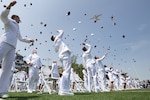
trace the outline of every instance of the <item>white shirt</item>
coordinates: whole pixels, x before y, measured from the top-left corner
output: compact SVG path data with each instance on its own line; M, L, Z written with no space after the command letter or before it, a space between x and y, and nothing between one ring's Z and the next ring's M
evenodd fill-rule
M50 77L58 77L59 76L57 63L52 63L51 75L53 75Z
M2 21L4 24L5 29L5 33L0 37L0 43L3 42L7 43L15 48L16 48L17 40L18 39L23 42L31 43L30 42L31 39L23 38L22 37L20 33L19 27L18 23L14 20L8 19L8 15L10 11L11 10L7 9L5 10L1 13L1 17L0 15Z
M105 70L104 66L102 62L102 60L107 56L103 55L105 56L100 57L102 58L96 59L97 66L98 64L98 69L103 70Z
M62 38L64 31L62 30L63 31L59 31L59 33L56 37L54 41L54 43L55 51L58 52L59 56L59 58L63 58L64 56L65 51L66 52L70 52L71 54L71 52L67 45L63 42Z
M91 49L92 49L91 45L90 45L86 43L85 45L87 46L88 50L84 52L83 51L82 59L83 57L83 62L85 65L90 64L94 64L95 62L96 61L92 58L91 53Z
M27 64L32 63L33 65L31 66L38 68L42 66L41 60L39 56L38 55L34 53L35 54L30 54L26 59Z

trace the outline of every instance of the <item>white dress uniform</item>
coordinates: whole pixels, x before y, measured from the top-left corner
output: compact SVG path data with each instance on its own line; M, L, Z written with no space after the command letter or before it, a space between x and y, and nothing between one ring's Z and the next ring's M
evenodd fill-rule
M17 71L19 70L15 68L15 63L14 61L11 69L10 80L10 87L11 87L15 86L15 79L16 71ZM10 88L10 89L11 89L12 88Z
M39 78L38 83L39 90L41 90L44 85L44 80L43 82L44 77L42 72L40 70L39 74Z
M123 74L121 72L119 75L119 90L123 90L124 89L124 85L126 81L125 82L125 78Z
M28 92L31 93L33 93L31 92L37 89L37 87L36 89L39 79L39 69L42 65L40 57L35 53L33 53L29 55L26 59L27 64L31 63L34 65L30 66L29 67L29 78L28 82L29 80Z
M91 50L92 48L90 44L85 43L85 46L87 46L87 51L83 52L82 59L83 57L83 62L87 70L88 78L88 92L92 92L92 88L94 84L95 85L96 81L96 76L95 78L96 72L95 65L95 61L92 57L91 54ZM95 79L92 80L92 79L93 77ZM92 82L93 81L94 81L94 83ZM94 87L95 90L95 86Z
M70 79L71 83L75 82L75 77L74 72L72 67L71 70Z
M119 90L119 71L117 70L113 70L112 74L113 73L114 84L114 88L115 90Z
M58 67L57 62L52 62L51 75L51 77L58 78L59 78Z
M59 53L58 54L59 58L63 65L63 72L59 82L60 82L59 89L59 93L61 96L61 93L65 93L69 95L70 91L69 93L70 89L70 82L71 66L71 56L70 58L71 52L67 45L63 42L62 38L64 31L62 30L57 31L60 33L55 37L54 44L55 51Z
M106 80L106 73L105 75L106 72L103 64L102 61L106 56L105 54L104 56L103 56L100 58L96 59L96 63L98 67L97 71L98 75L98 78L101 82L100 87L102 91L107 91L106 88L107 87Z
M21 36L18 23L14 20L9 19L8 16L10 11L9 9L5 9L1 14L1 19L4 24L5 32L0 38L0 61L2 61L2 69L0 71L0 93L6 93L9 87L10 81L11 68L13 63L13 61L15 57L15 50L17 43L17 39L21 40L19 41L30 43L30 39L22 38L22 36Z
M85 89L88 90L88 77L87 73L85 69L82 70L83 75L84 85Z
M74 91L75 83L75 74L73 70L73 68L71 68L70 80L71 84L71 91Z
M129 76L127 76L126 79L126 87L127 89L131 89L132 87L132 78Z
M107 74L109 78L109 86L110 90L113 90L114 88L114 78L113 69L114 71L113 67L109 67L108 74Z

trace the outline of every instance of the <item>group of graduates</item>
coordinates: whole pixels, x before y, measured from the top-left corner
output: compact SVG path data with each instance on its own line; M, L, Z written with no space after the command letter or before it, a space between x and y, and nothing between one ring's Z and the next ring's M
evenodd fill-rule
M40 60L39 56L37 56L37 54L36 50L33 50L32 54L29 55L24 61L20 59L21 60L17 59L16 58L14 65L13 65L11 70L12 72L11 79L10 77L10 82L9 91L18 92L27 91L27 93L32 93L34 91L40 91L43 87L45 85L44 80L44 75L43 68L44 68L47 66L42 65L41 61ZM57 65L57 61L53 61L52 65L47 67L47 71L48 72L49 70L49 77L55 77L59 78L61 74ZM35 65L32 65L32 66L26 63L28 61L31 62ZM56 86L53 87L56 92ZM37 67L38 63L41 66ZM21 62L25 62L25 63L21 63ZM30 61L29 60L30 58Z
M87 43L83 43L83 53L82 57L83 59L83 63L85 67L84 71L83 69L84 79L84 85L86 88L88 92L107 92L113 90L119 90L135 88L140 88L140 84L135 80L125 73L116 69L112 68L114 67L109 67L105 65L103 65L102 60L109 54L107 53L102 56L103 57L96 56L92 57L91 53L92 49L92 47L91 45Z
M91 92L105 92L122 90L129 89L138 89L142 88L139 82L139 80L137 80L129 76L128 74L113 68L114 67L109 67L105 65L102 65L103 67L104 68L98 67L96 67L96 74L95 76L91 76L91 80L92 82L90 83L91 87ZM17 67L17 64L12 67L12 74L11 81L9 89L9 91L15 91L19 92L26 91L29 93L31 93L34 91L41 91L41 90L45 84L43 80L44 78L43 73L41 69L47 66L42 65L42 66L38 68L23 64L24 65L18 65L21 67ZM83 79L80 78L79 75L76 74L73 68L71 68L70 81L70 91L75 92L89 92L88 87L88 76L87 69L85 68L82 70L83 74ZM60 78L63 71L60 66L57 65L57 61L53 61L51 65L50 67L49 65L50 73L49 77L55 77ZM52 89L53 93L58 93L59 81L58 79L58 81L54 81ZM24 82L17 84L17 89L16 87L16 83L18 79L21 81L25 81L28 83L22 83ZM32 54L29 55L26 60L27 62L27 59L37 51L33 50ZM98 59L103 60L106 56L107 55L106 53L103 57L102 57ZM39 71L34 71L37 69ZM38 81L33 81L36 79ZM18 61L19 60L15 61L18 62ZM35 68L35 70L32 69ZM37 59L37 61L36 64L38 61ZM91 73L90 75L92 75ZM101 63L102 64L102 61ZM15 67L17 68L14 68ZM95 86L97 87L94 87Z
M129 89L138 89L143 88L140 82L141 81L135 78L133 78L126 73L113 68L114 67L109 67L105 65L104 64L104 68L103 72L101 71L103 70L97 69L95 77L94 77L90 79L92 79L91 85L90 83L91 87L91 91L96 92L102 92L117 91ZM84 86L87 87L88 87L88 75L85 69L83 70L84 78ZM94 78L95 78L95 82L94 83ZM88 88L87 89L88 91Z
M0 98L8 98L9 96L7 93L10 86L10 78L12 74L12 71L11 71L15 57L16 47L17 43L17 39L23 42L34 44L34 40L26 37L22 37L19 28L20 19L18 15L12 15L11 18L7 18L10 12L11 7L12 7L17 3L16 1L12 1L5 9L1 14L0 16L2 23L3 21L5 31L0 38L0 61L2 61L2 63L0 71ZM116 73L112 67L106 67L102 64L102 60L107 56L107 52L103 57L96 56L92 57L91 53L92 47L91 45L85 42L82 43L83 46L82 50L83 52L82 56L83 60L83 64L85 69L83 71L84 77L83 82L87 92L104 92L109 91L114 89L118 89L119 90L126 86L121 84L128 84L124 81L128 80L126 79L128 78L123 76L120 71L118 75L113 74ZM55 31L59 34L57 35L53 35L50 37L54 47L55 51L58 55L59 60L62 64L62 68L63 70L59 79L59 83L58 84L59 86L58 95L65 95L72 96L74 95L73 91L70 91L70 86L71 80L70 76L72 76L71 73L71 51L70 49L65 43L62 39L64 32L65 31L60 29L60 30ZM36 88L39 80L39 75L40 69L42 65L40 60L40 56L37 55L37 51L33 50L32 54L31 54L27 57L26 62L29 67L28 72L28 86L27 91L28 93L32 93ZM105 77L108 76L108 78ZM21 71L17 72L18 73Z

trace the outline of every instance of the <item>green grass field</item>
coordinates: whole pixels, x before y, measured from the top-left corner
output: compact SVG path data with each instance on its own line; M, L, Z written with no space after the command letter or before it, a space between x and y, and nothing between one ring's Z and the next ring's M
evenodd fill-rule
M56 94L38 94L35 92L31 94L24 92L9 92L10 98L4 100L150 100L150 89L141 89L139 90L134 90L118 91L105 92L95 93L75 93L75 95L73 96L60 96Z

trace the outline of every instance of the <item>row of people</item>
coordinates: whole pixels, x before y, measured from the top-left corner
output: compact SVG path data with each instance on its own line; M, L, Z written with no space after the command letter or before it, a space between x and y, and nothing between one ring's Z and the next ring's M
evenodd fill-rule
M116 70L111 67L109 67L105 65L104 64L104 69L106 69L102 71L105 71L101 73L101 71L99 70L96 71L96 76L97 80L96 85L97 83L96 88L99 91L95 91L94 82L93 83L94 79L91 83L91 87L92 85L91 91L96 92L107 92L113 90L117 91L118 90L134 89L138 89L142 88L140 84L139 80L137 80L131 77L125 73L121 71L118 71L116 68ZM83 70L84 76L84 86L87 87L88 83L87 71L85 69ZM88 88L87 89L88 91Z
M8 18L9 13L12 6L13 6L17 3L16 1L12 1L1 14L1 19L4 24L5 29L5 33L0 37L0 61L2 61L2 63L0 71L0 97L3 98L8 98L7 90L8 90L10 84L11 68L12 67L15 56L15 51L17 43L17 39L18 39L23 42L30 43L34 44L34 40L32 39L27 38L23 38L20 33L19 27L20 19L18 15L12 15L11 19ZM102 60L104 59L107 54L106 54L101 58L97 57L99 56L92 57L91 52L92 48L90 44L84 43L83 44L83 56L82 54L83 60L83 64L85 68L85 72L84 70L83 72L87 78L88 79L84 78L84 82L86 83L85 87L86 87L88 92L92 92L92 91L96 92L100 91L99 85L98 83L101 82L102 86L101 91L108 91L106 83L107 83L106 76L106 68L105 70L103 63L102 65ZM61 62L63 71L59 81L59 90L58 94L61 95L68 95L72 96L75 94L70 91L70 85L71 65L71 51L67 45L66 45L62 39L64 32L63 30L57 30L58 35L53 35L52 34L51 39L54 43L54 48L55 50L58 54L59 59ZM28 91L30 94L34 90L34 86L37 86L39 79L39 69L42 65L39 57L36 50L34 50L31 55L27 56L26 63L27 63L29 67L28 78L29 82L28 87ZM110 80L111 85L110 86L112 90L114 84L111 77L110 73L108 71L108 75ZM98 67L94 67L96 66L96 63Z
M90 84L92 85L92 91L95 92L104 92L112 90L117 90L132 89L136 89L140 88L140 85L138 81L132 78L128 75L127 74L120 71L116 70L112 67L107 67L105 64L104 66L104 70L98 68L96 72L96 76L97 82L96 80L97 88L96 86L97 91L95 91L94 84ZM30 72L31 69L30 68L28 69L29 71L26 70L26 67L22 67L22 69L14 70L13 77L11 82L10 89L22 91L27 91L28 93L32 93L32 91L40 90L43 88L44 84L43 80L44 78L43 73L41 69L41 68L37 70L39 70L38 74L39 78L38 78L38 82L34 82L34 84L32 84L33 79L32 81L29 76L30 75L34 75L32 74L27 73ZM87 87L88 82L87 71L86 69L82 69L84 70L82 71L84 76L83 81L73 70L73 68L71 68L70 81L70 91L74 91L72 92L78 91L87 92L88 90L88 85ZM53 61L52 66L49 67L50 71L49 73L51 73L50 76L51 77L61 77L61 75L62 71L58 71L58 66L56 61ZM56 84L58 87L59 83L55 80L53 84L53 88L52 88L55 92L56 94ZM16 82L19 78L21 82L19 85L18 89L16 89ZM24 84L23 81L24 81L28 82ZM37 77L38 76L35 76L33 77ZM104 58L104 57L105 56L101 57ZM93 80L92 83L94 83ZM29 67L31 67L30 65ZM31 88L32 86L32 90Z
M83 43L83 47L84 46L82 50L83 50L83 55L82 55L85 68L83 71L84 77L84 86L87 88L88 92L103 92L113 90L122 90L128 88L140 88L140 87L139 83L135 80L134 80L126 73L124 73L120 71L116 70L112 67L108 67L105 65L103 65L102 60L104 60L108 53L104 54L102 57L96 56L92 57L91 53L92 47L91 45L87 43Z

